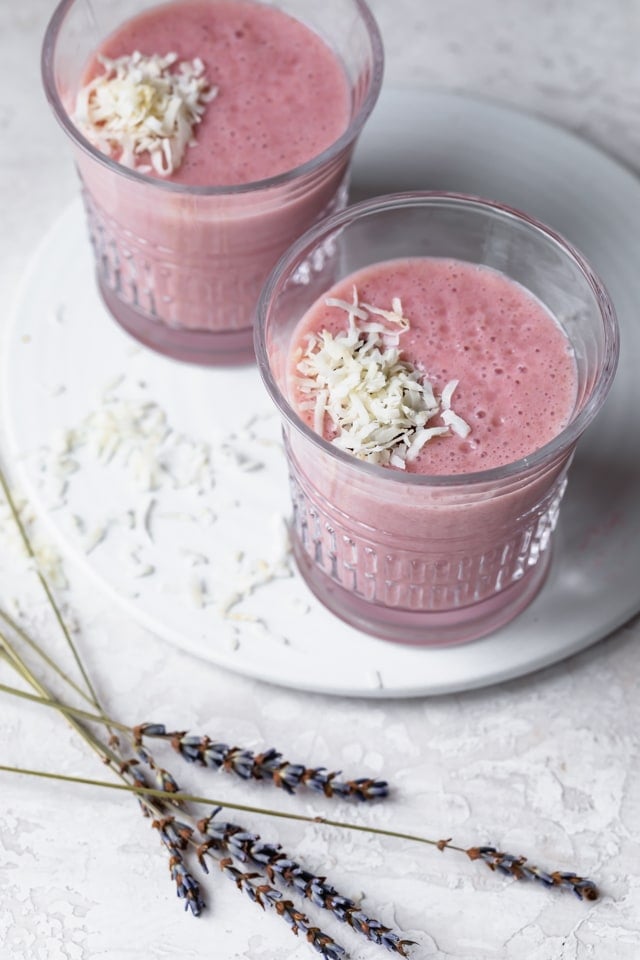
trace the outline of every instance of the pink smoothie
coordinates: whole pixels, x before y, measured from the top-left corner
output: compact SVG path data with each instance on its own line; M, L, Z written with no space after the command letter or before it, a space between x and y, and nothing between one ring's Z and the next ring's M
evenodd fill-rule
M432 438L413 462L406 463L407 472L431 475L472 473L506 464L529 455L555 437L567 423L576 400L576 371L572 348L563 331L543 305L518 284L489 268L447 259L416 258L376 264L344 279L325 296L350 302L355 284L360 302L390 310L393 298L399 297L410 326L399 338L400 355L429 379L438 395L450 380L459 380L454 396L454 408L472 429L465 439L455 435ZM323 296L301 321L292 345L292 355L305 348L309 335L327 330L333 334L346 331L348 318L345 310L326 304ZM305 399L296 388L295 360L291 377L295 406ZM329 418L325 416L325 437L331 440L333 433ZM313 427L313 414L302 410L302 418ZM437 417L428 426L443 424Z
M277 8L245 0L188 0L155 7L128 21L102 43L96 53L114 59L138 51L146 56L175 52L180 60L190 61L197 57L203 61L207 78L219 91L214 101L209 104L196 130L197 146L188 148L181 166L170 179L183 184L206 186L238 185L272 177L292 169L317 156L339 138L349 123L351 108L349 86L341 62L317 34ZM94 59L88 70L87 80L104 71L100 62Z
M108 168L80 150L77 154L102 295L116 320L138 339L174 357L206 363L229 363L253 359L252 330L256 302L267 275L285 249L310 225L345 202L347 172L354 140L308 171L271 187L256 187L254 181L288 172L322 153L343 134L373 81L364 74L349 81L342 59L311 29L272 6L246 0L191 0L151 8L107 37L96 51L113 58L139 50L144 55L176 53L184 59L202 58L209 80L220 89L195 130L197 145L188 147L181 166L172 177L133 178L124 168ZM84 80L97 70L95 54ZM231 191L207 190L232 185Z
M410 327L398 336L399 356L428 377L438 398L448 383L458 380L451 406L471 429L466 438L453 433L430 440L406 469L385 466L372 468L350 453L332 456L297 429L286 433L294 509L294 550L304 577L326 604L351 622L390 638L404 637L410 642L444 642L476 636L513 616L529 602L541 584L547 564L542 558L555 524L569 458L564 452L532 467L525 464L501 477L467 482L467 475L521 460L554 438L570 420L576 403L577 370L569 341L548 310L522 287L492 269L447 259L418 258L377 263L345 279L318 300L298 323L289 342L287 382L288 399L313 430L315 421L297 369L301 355L315 348L309 336L327 330L335 335L347 331L349 317L343 308L325 305L326 295L350 303L355 283L359 301L389 311L397 297ZM324 439L333 440L332 422L325 413ZM413 617L425 614L432 618L416 629ZM443 426L439 415L428 426Z

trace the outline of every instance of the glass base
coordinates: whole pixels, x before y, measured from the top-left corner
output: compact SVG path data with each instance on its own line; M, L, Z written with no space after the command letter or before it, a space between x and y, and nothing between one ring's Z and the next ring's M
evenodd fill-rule
M98 272L97 279L99 291L108 310L116 322L130 335L146 347L178 361L210 366L229 366L254 363L253 326L233 331L214 331L174 328L153 319L121 301L115 293L102 280Z
M292 530L292 547L298 568L307 585L324 606L350 625L366 633L384 640L410 645L445 646L473 641L489 634L510 622L532 602L546 579L551 559L551 549L544 550L536 564L518 580L491 597L474 604L456 609L428 612L389 607L370 602L340 586L314 564Z

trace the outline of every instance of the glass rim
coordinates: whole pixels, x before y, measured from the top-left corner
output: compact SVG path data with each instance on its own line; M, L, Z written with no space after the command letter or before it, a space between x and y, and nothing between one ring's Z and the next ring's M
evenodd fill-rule
M605 286L583 255L560 234L532 216L509 205L468 194L442 191L411 191L380 196L357 203L330 217L306 231L283 255L270 273L259 298L254 333L254 345L258 368L267 391L284 419L315 446L337 461L372 477L411 486L448 488L470 486L516 478L546 464L551 464L556 457L567 454L600 410L613 381L619 357L619 330L614 306ZM518 221L546 238L574 261L594 295L602 321L604 336L604 364L587 400L582 408L554 438L528 455L500 466L469 473L432 475L408 473L361 460L324 439L301 419L281 391L271 370L265 334L266 320L273 297L279 292L292 267L311 246L353 221L387 209L421 206L467 206L497 214L505 219Z
M365 0L351 0L361 15L371 44L372 60L371 82L365 98L342 135L319 154L302 164L275 176L243 184L223 186L187 185L161 179L124 166L106 155L92 145L74 124L60 97L55 80L54 63L57 40L67 14L80 0L60 0L47 25L41 51L41 76L46 97L56 118L73 143L92 159L119 176L178 195L220 196L246 194L284 186L315 172L338 157L357 138L376 103L380 92L384 70L384 49L381 35L376 19Z

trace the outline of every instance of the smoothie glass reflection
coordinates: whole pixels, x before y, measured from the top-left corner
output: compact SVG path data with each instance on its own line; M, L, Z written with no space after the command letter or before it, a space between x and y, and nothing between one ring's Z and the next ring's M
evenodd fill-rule
M306 233L280 261L261 296L256 329L256 352L263 379L282 416L293 503L292 539L295 556L304 579L325 605L348 622L382 638L406 643L445 644L475 639L500 627L525 608L541 587L550 561L550 544L575 443L601 407L614 376L618 352L618 332L613 308L605 289L580 254L549 229L524 214L495 203L459 195L419 193L385 197L354 206ZM407 473L361 461L322 438L302 421L291 404L290 351L297 324L309 309L334 283L371 264L410 257L442 257L490 267L524 287L546 307L563 329L575 354L577 395L570 420L557 436L525 458L482 472L442 476ZM320 250L332 249L330 272L310 269Z
M376 101L382 80L383 54L378 28L363 0L329 0L321 5L308 0L277 0L272 5L314 30L333 50L344 69L350 92L351 114L346 131L321 154L286 173L255 182L226 187L185 185L156 178L120 165L97 150L80 133L70 118L86 66L95 50L120 24L157 5L157 0L62 0L49 24L43 47L43 82L54 113L71 140L82 189L94 253L98 285L105 304L119 324L142 343L177 359L210 364L242 363L253 358L253 319L261 286L280 255L305 230L329 212L342 208L346 201L349 164L355 142Z

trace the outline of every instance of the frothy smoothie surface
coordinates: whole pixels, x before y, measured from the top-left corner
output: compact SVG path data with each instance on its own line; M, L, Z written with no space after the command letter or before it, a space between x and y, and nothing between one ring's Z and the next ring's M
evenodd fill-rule
M278 9L250 0L190 0L150 8L139 16L126 22L102 43L89 66L85 79L88 83L105 70L98 56L113 60L139 52L146 57L164 57L171 52L177 54L176 70L181 62L202 61L207 81L218 90L194 130L198 145L188 148L180 165L167 179L187 185L230 186L261 180L289 171L323 152L343 134L350 120L350 88L341 61L323 40L308 27Z
M427 475L463 474L497 467L527 456L555 437L567 424L576 403L577 375L573 350L564 332L546 308L520 285L490 268L448 259L418 258L383 262L364 269L341 281L316 303L300 321L291 345L290 400L309 426L343 447L341 432L357 420L365 451L354 455L384 463L374 443L366 445L366 422L371 410L378 410L386 425L388 409L396 403L400 414L409 407L417 426L407 433L400 462L392 446L389 467ZM407 429L396 419L372 438L387 441Z

